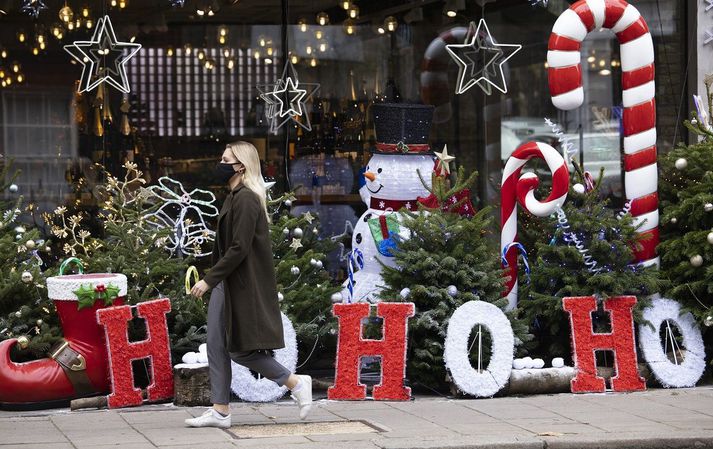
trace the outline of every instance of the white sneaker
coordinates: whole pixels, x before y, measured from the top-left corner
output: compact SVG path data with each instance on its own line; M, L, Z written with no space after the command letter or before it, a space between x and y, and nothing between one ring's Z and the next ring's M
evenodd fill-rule
M231 428L231 416L230 414L224 417L213 408L210 407L200 416L193 418L186 419L185 422L189 427L208 427Z
M299 408L301 419L305 419L311 408L312 404L312 378L308 375L297 375L300 379L301 386L299 390L291 392L291 398L297 401Z

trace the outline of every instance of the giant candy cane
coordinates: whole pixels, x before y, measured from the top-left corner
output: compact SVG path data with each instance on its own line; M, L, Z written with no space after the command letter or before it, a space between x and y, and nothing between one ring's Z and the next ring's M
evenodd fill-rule
M563 157L553 148L546 144L538 142L526 142L517 148L507 162L503 172L501 192L501 252L504 251L507 262L506 272L510 277L506 285L506 289L508 301L508 309L514 308L517 304L517 262L518 248L511 244L517 241L517 202L535 216L546 216L550 215L563 205L567 196L569 185L569 172ZM552 193L542 202L535 198L534 192L539 184L539 178L533 173L525 173L521 175L521 169L531 158L539 158L544 159L552 173Z
M635 260L645 265L659 264L656 249L659 240L658 221L656 127L654 68L654 52L652 40L647 24L635 7L622 0L580 0L563 12L554 24L548 47L549 85L553 103L558 109L573 110L583 103L580 45L590 31L601 28L609 29L615 33L621 45L621 54L623 105L625 192L627 200L631 201L630 211L637 225L644 222L637 232L650 235L635 251Z

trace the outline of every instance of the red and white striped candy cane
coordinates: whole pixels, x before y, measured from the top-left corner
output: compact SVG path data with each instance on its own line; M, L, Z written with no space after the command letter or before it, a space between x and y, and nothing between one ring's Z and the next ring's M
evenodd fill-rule
M569 173L566 162L560 153L552 147L544 143L531 141L522 144L514 151L504 167L501 188L501 252L506 250L505 257L507 261L506 271L510 278L506 286L509 310L517 306L517 291L518 287L517 276L517 248L509 245L517 241L517 202L535 216L546 216L550 215L563 205L566 199L569 187ZM552 193L542 202L535 198L534 193L540 181L535 173L527 173L520 175L522 167L532 158L539 158L544 159L552 173Z
M549 41L547 60L549 67L549 86L553 103L558 109L571 110L583 105L580 45L590 31L602 28L609 29L615 33L621 46L623 105L625 192L627 200L631 201L631 212L636 224L645 222L637 231L643 234L649 234L650 238L640 241L641 247L635 251L635 260L645 265L659 264L656 249L659 239L658 223L659 219L657 186L656 113L655 107L654 54L652 39L645 21L635 7L622 0L580 0L562 13L555 23Z
M452 114L450 102L452 94L452 88L450 87L447 69L452 60L446 49L446 44L461 44L465 39L468 31L467 27L454 27L442 33L430 43L426 50L422 61L420 78L421 90L421 97L424 103L436 106L433 117L433 123L442 123L448 121Z

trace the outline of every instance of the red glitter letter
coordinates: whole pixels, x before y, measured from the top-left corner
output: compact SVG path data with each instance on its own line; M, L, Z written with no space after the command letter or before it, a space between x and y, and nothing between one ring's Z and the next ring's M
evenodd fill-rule
M595 350L613 350L616 376L612 378L612 390L617 391L634 391L645 390L645 380L639 376L637 368L637 358L634 338L632 310L637 301L635 296L611 297L604 302L604 309L610 313L612 333L593 333L591 313L597 311L597 303L593 296L586 297L567 297L563 299L563 309L570 313L570 318L575 365L577 372L576 376L571 382L572 393L605 392L605 380L596 375Z
M333 314L339 318L339 328L335 380L335 385L328 388L328 399L360 400L366 398L366 386L358 382L359 374L360 356L381 356L381 383L373 387L373 400L406 400L410 398L411 389L403 385L406 363L406 342L408 317L415 315L415 307L413 303L382 303L377 303L377 315L383 318L383 340L362 339L361 320L369 316L370 304L366 303L338 304L333 305Z
M138 315L146 320L147 339L139 342L129 342L127 322L132 319L131 306L120 306L97 310L97 321L105 327L113 392L107 396L109 408L141 405L143 401L140 389L134 387L132 360L151 357L152 382L147 388L147 401L155 401L173 397L173 378L169 339L165 314L171 310L170 299L164 298L138 304Z

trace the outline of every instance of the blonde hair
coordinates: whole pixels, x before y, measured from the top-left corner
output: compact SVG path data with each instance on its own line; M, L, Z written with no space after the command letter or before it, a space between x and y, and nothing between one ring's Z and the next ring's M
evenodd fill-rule
M259 156L256 147L247 141L238 141L227 144L226 148L230 150L239 162L243 164L245 168L242 181L245 186L257 194L259 198L266 215L268 223L272 223L271 215L268 211L267 207L266 190L264 185Z

